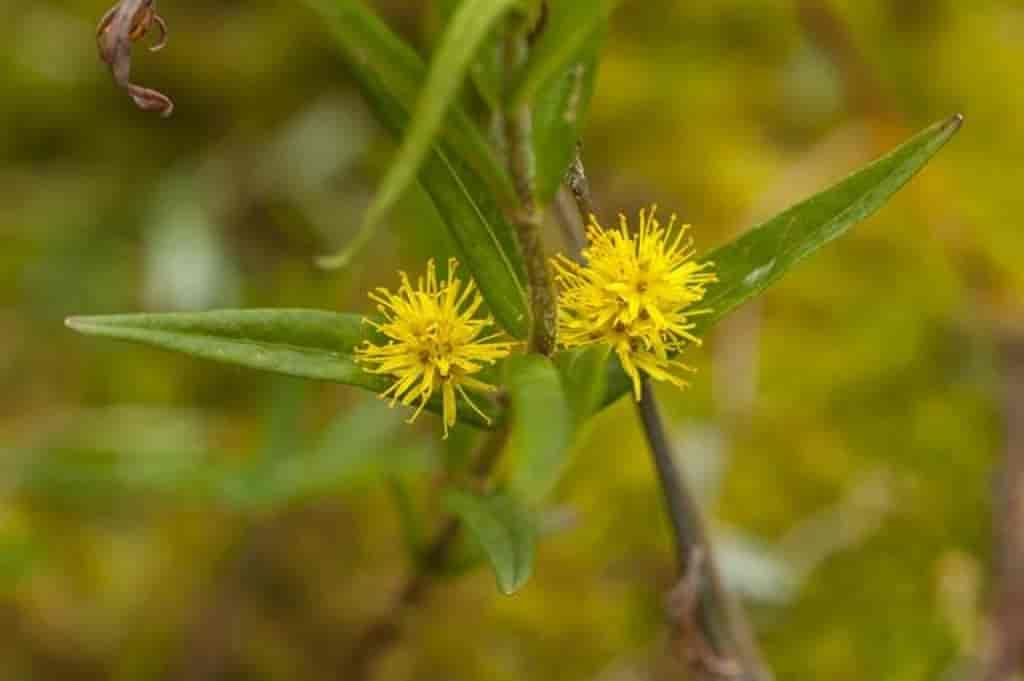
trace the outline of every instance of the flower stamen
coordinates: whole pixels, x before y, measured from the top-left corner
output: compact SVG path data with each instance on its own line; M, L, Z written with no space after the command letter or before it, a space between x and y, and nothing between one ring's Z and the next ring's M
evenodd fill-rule
M641 397L640 372L683 388L688 384L679 374L693 372L692 368L672 357L690 344L701 344L692 331L696 326L690 318L709 313L709 309L691 310L693 305L703 299L707 285L717 281L712 262L695 263L693 241L687 234L688 225L677 226L674 214L665 227L660 224L655 206L648 210L641 210L637 232L631 234L626 216L620 215L618 228L605 230L592 215L586 230L589 245L582 251L583 265L560 255L553 262L560 289L559 341L568 348L604 342L614 349L624 369L632 380L636 399Z
M400 273L400 285L396 294L380 287L370 294L384 320L364 320L388 340L382 346L367 340L356 349L356 359L369 373L389 375L395 380L381 395L394 406L400 402L405 406L417 405L408 422L414 422L436 392L440 388L444 438L455 424L459 398L487 423L491 420L471 398L467 390L481 393L494 392L497 388L472 376L509 354L516 343L498 340L502 333L486 333L493 325L493 319L473 316L484 302L473 281L464 284L456 276L457 262L452 258L448 264L448 275L444 280L438 281L434 262L429 260L425 276L418 277L416 287L412 287L408 274Z

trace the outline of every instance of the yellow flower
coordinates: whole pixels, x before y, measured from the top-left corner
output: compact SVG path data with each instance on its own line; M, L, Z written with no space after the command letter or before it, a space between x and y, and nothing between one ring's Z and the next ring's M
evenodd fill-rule
M560 287L559 342L568 348L606 342L615 350L625 371L632 378L636 400L641 398L640 372L681 387L688 384L679 374L693 370L672 356L690 343L701 344L693 332L692 316L709 313L709 309L691 309L704 297L707 284L718 281L710 263L695 263L692 239L684 237L689 225L677 226L674 214L665 227L656 219L656 206L649 211L641 210L639 229L631 235L626 217L620 215L619 229L604 230L593 215L587 228L588 246L582 253L584 265L560 255L553 262Z
M455 276L457 261L450 259L447 280L439 281L433 260L428 262L426 276L419 278L415 289L404 271L400 273L401 284L396 294L381 288L370 294L384 320L364 319L389 340L383 346L366 341L356 349L356 359L367 372L392 376L396 380L380 397L391 397L391 406L418 404L409 422L414 421L437 389L441 390L443 411L444 438L456 420L456 394L460 395L480 416L489 422L488 418L472 401L466 391L493 392L495 387L472 377L485 366L508 355L515 343L496 340L502 333L484 334L494 324L491 318L473 318L483 301L472 280L464 286Z

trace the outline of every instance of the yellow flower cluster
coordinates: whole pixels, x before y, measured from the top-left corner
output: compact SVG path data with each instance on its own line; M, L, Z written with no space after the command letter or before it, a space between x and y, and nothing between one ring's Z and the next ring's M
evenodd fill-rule
M677 226L675 214L664 227L656 218L656 206L647 211L641 209L638 230L632 234L625 216L621 216L618 229L604 229L593 216L587 228L588 246L582 251L583 265L561 255L554 260L556 279L561 286L559 317L559 343L568 348L606 342L614 349L624 369L632 380L636 399L641 399L640 372L681 387L688 385L680 374L694 371L674 356L690 343L699 344L700 340L691 331L695 326L691 318L711 310L691 308L704 297L706 285L717 281L712 262L695 263L692 239L685 237L688 225Z
M638 229L633 233L622 215L618 229L604 229L593 216L587 228L588 246L582 253L582 264L560 255L552 261L560 288L558 328L560 346L570 348L605 343L613 349L633 383L635 398L642 399L641 374L685 388L687 383L681 374L694 371L675 356L688 345L701 343L693 333L693 317L711 311L692 307L703 299L707 285L717 281L711 262L695 263L692 239L686 238L687 225L677 226L675 215L662 227L653 208L641 211ZM494 392L497 388L473 376L508 355L517 344L503 339L501 332L489 332L494 323L490 317L474 317L484 301L471 280L465 284L455 276L457 261L450 259L447 279L439 281L433 260L428 263L426 274L413 284L403 271L397 293L381 288L369 295L377 304L382 320L366 319L387 340L382 346L367 340L356 349L356 360L370 373L390 376L395 381L381 394L395 404L417 407L409 422L416 419L436 391L440 389L445 438L456 421L457 397L461 398L485 420L490 421L466 392Z
M441 391L445 439L456 420L457 394L485 420L489 421L467 394L467 389L479 392L493 392L497 388L472 377L485 366L507 356L515 344L498 340L502 333L486 333L493 324L491 318L473 318L483 301L472 280L465 285L455 276L457 261L450 259L447 280L438 281L434 261L428 262L426 276L419 278L414 288L405 272L400 273L400 286L396 294L381 287L369 295L378 305L383 321L367 319L388 341L382 346L366 341L356 349L356 359L368 372L392 376L396 380L381 396L390 397L392 406L399 402L407 407L416 404L416 411L408 421L414 421L437 389Z

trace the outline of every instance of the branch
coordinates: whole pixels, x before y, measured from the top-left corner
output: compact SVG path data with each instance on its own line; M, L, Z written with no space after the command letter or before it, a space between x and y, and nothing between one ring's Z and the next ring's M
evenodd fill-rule
M1006 427L1006 448L1001 485L1001 504L995 519L995 574L996 584L990 618L990 643L982 661L978 678L982 681L1006 681L1016 676L1024 656L1024 572L1021 568L1024 563L1024 335L1019 331L1008 331L1003 334L1001 345L1005 381L1004 396Z
M273 543L276 523L263 521L251 524L241 530L238 537L213 571L213 578L202 594L199 605L188 626L179 659L171 666L167 678L185 681L208 681L223 678L233 656L237 653L239 637L240 612L245 596L244 579L256 565L264 561L266 548Z
M829 0L797 0L796 5L798 19L802 27L838 69L853 111L873 119L886 118L892 109L881 83L863 57L847 24Z
M401 641L405 617L408 612L422 603L435 583L437 574L443 570L460 534L461 522L455 516L449 516L443 522L434 538L423 552L413 573L398 592L390 609L359 636L337 678L346 681L363 681L372 677L374 665ZM484 491L490 484L489 478L500 456L507 438L508 429L503 427L491 434L481 447L471 473L474 483Z
M748 624L738 602L724 587L716 565L699 507L687 486L675 460L649 379L645 376L642 380L642 399L636 404L650 448L666 505L676 550L676 559L683 577L670 598L678 635L697 679L738 678L753 681L766 681L773 678L761 659Z
M532 114L527 106L504 114L504 139L520 205L512 212L511 218L516 228L526 267L530 300L531 326L528 351L551 356L555 348L557 305L550 273L541 238L542 218L535 199L532 127ZM424 600L434 582L436 574L442 570L459 536L461 524L457 517L449 516L423 553L416 569L398 593L390 610L363 632L338 677L347 681L361 681L370 677L374 663L401 641L404 615ZM503 427L494 433L482 447L472 473L473 480L483 489L488 488L490 475L505 444L508 429ZM505 64L510 73L525 62L528 46L520 19L513 18L507 32L505 46Z
M669 608L675 624L678 639L696 679L736 678L752 681L771 681L771 673L761 658L749 624L738 601L724 588L698 505L676 463L648 376L642 378L642 398L636 405L652 455L668 513L681 579L669 597ZM579 148L567 173L566 184L572 194L583 222L587 223L595 212ZM562 219L566 229L576 222ZM576 235L575 242L584 243L582 235Z
M554 352L556 339L557 303L551 276L541 237L542 217L535 199L535 162L533 150L532 114L527 105L505 113L505 135L511 173L515 183L520 205L512 212L511 219L516 229L527 273L531 315L529 351L549 356ZM520 19L513 17L507 33L505 47L505 63L509 73L513 73L525 63L527 52L527 39L523 32Z

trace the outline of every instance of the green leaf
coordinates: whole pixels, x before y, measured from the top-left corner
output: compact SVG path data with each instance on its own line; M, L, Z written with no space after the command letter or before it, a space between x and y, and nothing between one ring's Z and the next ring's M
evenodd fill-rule
M302 448L301 415L308 396L308 382L302 381L289 377L282 377L272 383L265 420L265 442L262 449L260 459L271 461L285 458L294 455L296 451Z
M513 336L524 339L528 331L524 267L513 230L505 219L491 191L498 186L498 196L514 196L510 182L496 159L484 165L498 168L503 179L496 182L478 167L466 161L493 156L493 151L482 138L470 145L445 133L427 155L419 179L445 223L459 251L460 260L470 270L495 319ZM414 99L426 70L419 58L356 0L306 0L322 11L332 27L353 74L381 122L397 137L407 127ZM457 129L468 131L475 130L473 121L456 118ZM478 131L470 137L477 139Z
M195 313L127 314L87 317L72 317L66 320L67 327L86 334L136 341L200 357L294 376L330 380L371 389L386 387L387 379L367 373L353 363L352 351L366 336L368 329L358 315L299 309L253 309L249 310L223 310Z
M94 512L104 503L122 504L124 497L134 498L135 503L197 501L248 513L269 511L383 481L406 479L437 468L436 442L406 441L401 436L409 433L401 413L374 399L367 399L339 415L312 446L297 446L293 436L287 448L224 463L205 449L186 449L180 441L168 439L166 429L140 428L139 433L146 444L128 442L102 450L82 444L0 453L13 461L24 461L24 467L16 483L18 492L38 498L48 506L71 505ZM289 403L295 402L294 389L284 400ZM159 449L147 451L155 442ZM96 415L86 417L95 422Z
M398 514L404 547L411 558L417 560L421 557L424 541L423 514L417 509L416 504L406 482L394 475L390 481L389 488Z
M432 443L404 443L398 438L406 429L401 415L375 400L369 400L338 416L322 435L318 444L287 458L259 463L243 478L242 493L233 495L236 502L247 507L254 506L276 508L286 504L323 497L370 483L377 483L405 475L421 473L432 468L435 458Z
M411 116L400 148L365 215L356 240L358 245L365 243L383 218L414 180L443 125L447 113L454 103L474 55L491 30L510 8L517 4L519 0L464 0L447 26L433 58ZM320 260L325 267L340 267L348 262L354 252L350 246L336 256Z
M354 76L365 89L368 80L395 101L406 113L413 110L427 74L427 68L415 50L394 33L360 0L305 0L324 20ZM514 188L502 162L474 120L459 105L453 104L440 130L440 138L459 159L469 163L502 198L515 197ZM399 135L405 124L395 130L393 121L382 120L394 133ZM363 92L372 102L375 92Z
M494 570L499 590L504 594L509 595L520 589L531 576L534 560L537 531L533 518L524 505L508 493L482 495L461 491L451 491L445 497L445 505L448 510L460 518L486 554Z
M492 111L501 111L503 107L503 48L504 26L498 23L484 41L469 68L470 79L482 103ZM462 0L437 0L428 4L426 24L433 29L435 43L440 40L444 27L448 26ZM465 103L466 110L472 111L471 99Z
M251 310L225 310L196 313L138 314L68 318L66 325L81 333L138 342L207 359L293 376L338 382L378 392L384 391L392 382L389 377L368 373L354 362L353 349L373 330L357 315L298 309L255 309ZM487 427L487 423L464 404L458 415L464 422ZM440 400L431 400L427 407L440 413ZM488 402L480 400L481 408L492 409Z
M93 513L125 496L137 497L146 502L173 495L177 498L207 500L220 483L220 469L207 462L207 452L187 449L150 452L135 450L99 450L82 446L68 447L62 446L31 449L13 454L27 462L18 482L18 489L31 497L38 497L50 507L74 508L83 512Z
M435 152L425 161L420 180L447 225L460 254L460 261L467 266L496 321L512 336L522 339L528 335L527 303L523 262L510 227L497 206L480 185L479 180L467 168L459 166L445 154Z
M707 259L714 262L720 282L711 287L701 305L713 309L712 314L695 319L701 332L744 302L759 294L783 277L788 271L822 247L839 237L857 223L875 213L924 166L961 127L962 117L958 115L933 125L893 151L830 188L792 207L730 243L708 254Z
M16 587L20 581L31 574L36 566L41 562L45 552L43 543L39 542L34 537L12 536L0 536L0 593L4 593Z
M533 134L536 164L536 185L538 200L548 202L562 185L566 171L575 153L575 148L584 128L595 83L599 54L606 32L602 25L587 38L565 68L541 87L536 97L533 118ZM552 12L568 7L568 3L554 3ZM563 22L555 15L550 21L555 28Z
M889 153L826 190L790 208L731 242L709 253L705 259L713 262L720 281L709 288L701 307L708 307L713 312L695 318L697 335L704 333L720 319L779 280L802 261L878 210L923 167L961 128L963 117L958 114L945 121L934 124ZM606 405L630 390L630 383L619 366L610 371Z
M538 355L521 355L510 358L506 363L506 384L511 407L511 425L509 445L514 468L510 480L510 488L530 504L541 500L553 489L564 469L567 454L572 442L574 430L573 414L567 399L558 371L548 358Z
M572 415L574 426L577 430L599 409L606 391L610 350L609 346L602 344L564 351L555 356L555 361L561 376Z
M514 110L532 103L548 83L566 72L572 64L579 60L595 37L605 30L610 15L620 0L551 0L548 25L532 49L522 72L515 82L509 97L509 110Z

